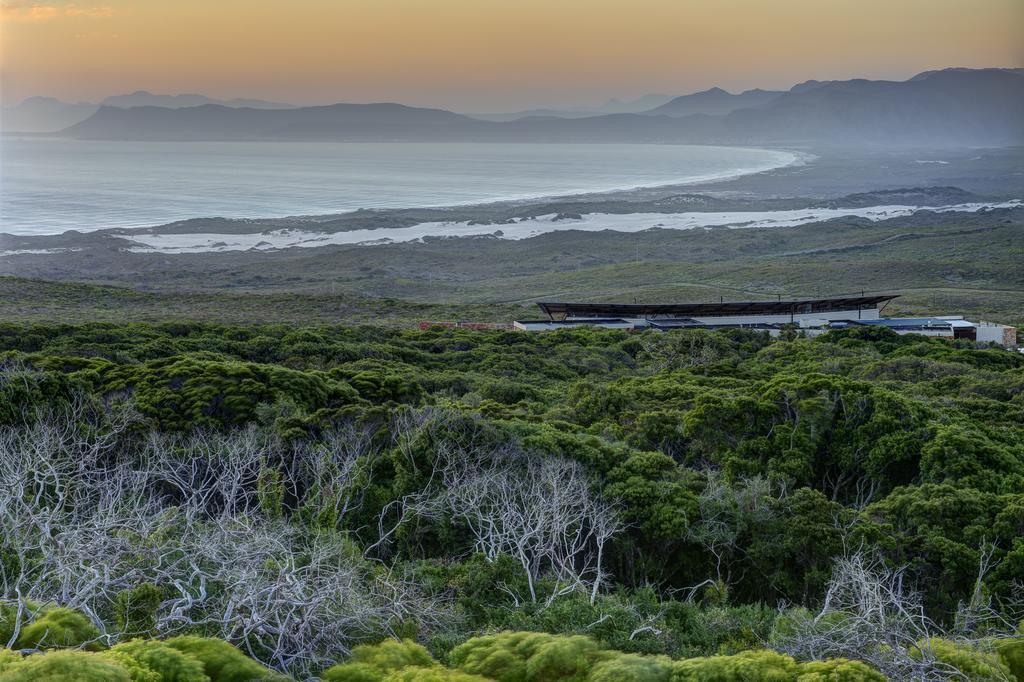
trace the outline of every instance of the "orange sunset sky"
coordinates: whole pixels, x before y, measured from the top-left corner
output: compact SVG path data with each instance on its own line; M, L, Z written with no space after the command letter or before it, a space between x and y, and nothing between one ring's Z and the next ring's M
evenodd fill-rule
M751 87L784 88L802 80L858 77L904 79L922 70L952 66L1024 66L1024 0L174 0L2 0L2 94L6 105L35 94L91 101L141 88L160 93L199 92L216 97L254 97L300 103L392 101L473 111L496 111L538 106L598 104L610 97L627 98L649 93L683 93L718 85L734 91Z

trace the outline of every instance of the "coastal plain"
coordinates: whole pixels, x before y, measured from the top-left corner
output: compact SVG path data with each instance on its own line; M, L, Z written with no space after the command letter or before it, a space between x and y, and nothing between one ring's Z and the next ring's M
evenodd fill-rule
M203 218L136 230L73 231L51 236L0 235L0 315L9 320L113 320L129 313L132 319L154 321L188 318L244 323L291 322L412 324L426 319L501 322L534 314L535 300L567 299L651 302L733 300L836 295L864 291L901 294L888 312L911 314L961 314L1024 325L1024 209L1011 203L1024 197L1024 149L832 152L827 149L801 149L799 163L761 173L706 183L451 207L362 210L337 215L237 220ZM426 237L415 241L176 253L140 250L154 238L195 234L250 235L295 230L328 236L351 230L394 230L432 222L477 225L485 235L459 238ZM592 215L738 213L763 214L814 209L833 218L796 225L739 229L721 225L682 230L655 227L638 232L574 230L573 222ZM557 219L559 229L518 240L501 238L504 225ZM873 220L853 215L859 210L892 205L921 207L908 215ZM993 209L942 212L928 209L963 204L1003 205ZM836 216L836 208L850 209L851 215Z

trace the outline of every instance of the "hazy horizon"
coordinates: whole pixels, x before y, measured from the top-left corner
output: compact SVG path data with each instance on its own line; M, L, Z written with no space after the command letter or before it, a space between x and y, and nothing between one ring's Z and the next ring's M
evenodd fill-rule
M686 90L675 92L653 92L622 94L611 92L600 98L586 102L568 103L543 102L516 106L467 109L453 106L423 105L395 99L365 100L343 99L319 101L274 100L251 95L221 96L196 89L163 92L142 87L131 91L107 93L92 100L68 100L46 93L31 94L16 100L1 99L4 106L15 106L33 98L55 99L68 104L80 104L99 105L108 99L145 93L157 97L180 97L201 96L217 101L252 100L298 107L321 106L344 103L359 104L371 104L392 103L415 107L446 109L460 113L475 114L485 114L547 109L574 110L592 110L599 114L600 108L615 102L626 104L652 96L678 97L720 88L731 94L740 94L748 90L785 91L801 83L812 81L867 79L863 76L851 76L847 78L820 78L810 77L777 87L755 85L745 88L729 88L713 85L697 90ZM872 79L899 82L908 80L923 72L956 69L1015 69L1024 67L999 65L964 67L957 65L945 65L913 72L901 77Z
M552 7L535 0L510 4L445 0L428 4L406 0L333 2L301 0L286 5L225 0L213 6L194 0L167 3L156 0L113 0L100 4L46 0L3 0L0 58L5 106L32 96L48 96L71 102L97 102L107 96L144 90L160 94L199 93L217 99L252 98L306 105L340 102L391 102L479 113L550 107L597 107L611 98L625 100L652 93L685 94L719 86L733 93L753 88L785 89L805 80L879 79L904 80L922 71L952 67L1024 67L1024 4L1013 0L908 0L895 5L878 0L768 4L746 0L676 3L665 0L641 0L628 6L611 2L568 2Z

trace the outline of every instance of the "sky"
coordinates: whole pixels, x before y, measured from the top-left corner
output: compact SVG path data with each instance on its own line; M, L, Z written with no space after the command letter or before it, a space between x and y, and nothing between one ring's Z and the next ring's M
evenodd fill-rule
M880 78L901 80L927 69L949 67L1024 66L1024 0L75 0L0 0L0 93L6 106L34 94L88 102L141 89L162 93L198 92L218 98L251 97L304 104L386 101L475 112L515 110L543 106L584 106L651 93L682 94L718 85L734 92L751 87L785 88L807 79Z

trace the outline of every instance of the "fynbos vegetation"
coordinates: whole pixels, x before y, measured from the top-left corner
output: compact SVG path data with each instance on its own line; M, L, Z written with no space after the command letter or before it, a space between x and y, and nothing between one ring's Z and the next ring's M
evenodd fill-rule
M0 680L64 679L155 680L549 680L1024 680L1024 355L870 328L779 341L748 331L655 334L586 330L536 335L496 331L92 324L1 327L0 343Z

